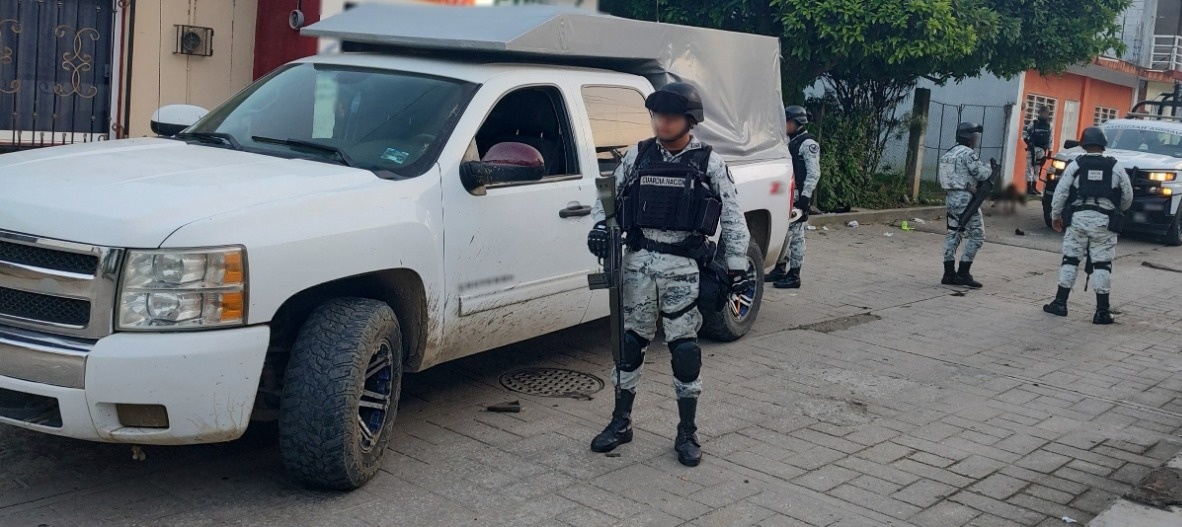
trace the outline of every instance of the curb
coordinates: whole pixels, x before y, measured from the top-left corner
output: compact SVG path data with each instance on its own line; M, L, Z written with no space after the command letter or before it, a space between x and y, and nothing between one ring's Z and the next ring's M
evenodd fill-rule
M1158 509L1134 502L1122 497L1116 501L1087 524L1090 527L1176 527L1182 524L1182 507L1174 506L1167 509ZM1163 468L1182 470L1182 453L1168 462Z
M927 206L922 207L874 210L863 210L846 213L832 214L822 214L810 215L808 221L811 226L844 226L850 221L856 221L860 224L879 223L886 223L892 220L909 220L916 217L929 220L946 212L946 206Z

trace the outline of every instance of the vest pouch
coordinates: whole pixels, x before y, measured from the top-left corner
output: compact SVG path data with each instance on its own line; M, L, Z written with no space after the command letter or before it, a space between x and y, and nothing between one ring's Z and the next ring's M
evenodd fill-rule
M712 236L717 232L720 220L722 208L722 202L713 198L707 198L702 207L698 209L698 213L695 222L696 227L695 231L699 234L708 236Z

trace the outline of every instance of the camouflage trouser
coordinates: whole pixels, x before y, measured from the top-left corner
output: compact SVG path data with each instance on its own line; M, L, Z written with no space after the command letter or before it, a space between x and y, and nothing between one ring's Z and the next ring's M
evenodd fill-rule
M1059 273L1059 286L1070 289L1074 285L1078 272L1079 264L1074 262L1085 262L1085 253L1090 254L1093 265L1106 263L1110 265L1114 258L1118 235L1107 228L1109 219L1107 215L1094 211L1078 211L1072 217L1071 224L1065 231L1062 249L1064 260ZM1109 294L1111 285L1111 273L1109 269L1094 268L1092 280L1096 294Z
M626 252L624 256L623 296L625 329L630 330L651 343L656 336L658 317L662 317L666 343L684 339L695 339L702 324L702 317L696 306L674 318L668 318L661 315L682 312L698 299L699 266L693 259L644 250ZM613 368L612 375L613 383L618 381L621 389L636 390L643 366L632 372L618 372ZM701 378L685 383L674 377L674 387L678 398L697 398L701 392Z
M985 239L983 215L979 212L969 219L964 233L957 233L958 218L965 210L972 197L972 193L961 191L951 191L946 195L947 214L947 225L948 231L945 244L944 261L954 261L956 257L956 252L962 238L967 238L963 254L959 260L966 262L973 262L976 254L983 244Z
M1028 155L1028 162L1026 168L1026 180L1028 184L1032 184L1037 181L1041 167L1045 161L1046 157L1046 149L1035 147L1029 150Z
M787 265L788 268L796 269L802 267L804 257L806 248L805 234L807 231L808 223L807 219L790 225L788 236L790 239L788 247L784 254L783 261L778 261L776 265Z

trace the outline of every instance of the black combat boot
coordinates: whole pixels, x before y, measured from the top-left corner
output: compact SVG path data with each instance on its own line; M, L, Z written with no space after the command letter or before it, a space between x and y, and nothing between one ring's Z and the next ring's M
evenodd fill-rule
M1109 294L1097 294L1097 307L1096 312L1093 318L1093 324L1103 325L1112 324L1114 323L1114 319L1110 312L1109 299Z
M974 280L974 279L970 272L972 264L972 262L961 261L957 274L955 275L953 283L956 285L961 285L973 288L981 288L982 284Z
M777 264L772 271L768 272L765 276L765 283L776 282L783 279L787 276L787 272L784 264Z
M598 453L604 453L609 452L621 445L633 441L633 431L631 425L631 413L636 394L636 391L616 389L615 406L611 420L605 429L592 439L591 450Z
M680 463L686 466L692 467L700 465L702 454L696 435L697 428L695 424L697 398L679 398L677 401L679 412L680 421L677 427L677 435L674 445Z
M1067 306L1067 302L1071 289L1060 286L1058 289L1055 299L1050 303L1043 306L1044 312L1063 317L1067 316L1068 312Z
M773 284L775 288L786 289L795 289L801 287L800 270L799 266L798 268L790 268L784 277Z
M944 261L944 273L940 283L946 285L951 285L955 283L956 270L955 269L955 261Z

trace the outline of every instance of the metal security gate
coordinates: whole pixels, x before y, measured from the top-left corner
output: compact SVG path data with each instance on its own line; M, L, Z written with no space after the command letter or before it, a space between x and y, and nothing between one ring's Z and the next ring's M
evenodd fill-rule
M1006 152L1006 137L1014 105L947 104L931 99L925 139L924 165L923 174L925 179L936 179L939 157L956 145L955 132L957 125L961 122L972 122L981 124L984 130L977 152L983 160L994 158L1003 163Z
M111 104L114 12L112 0L0 0L0 149L9 150L108 139L111 120Z

